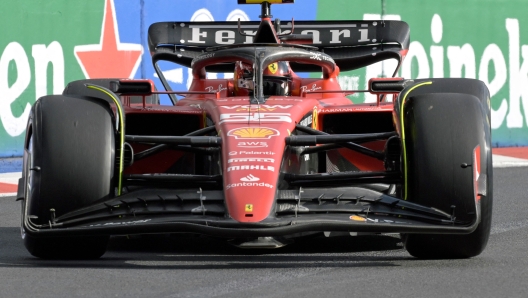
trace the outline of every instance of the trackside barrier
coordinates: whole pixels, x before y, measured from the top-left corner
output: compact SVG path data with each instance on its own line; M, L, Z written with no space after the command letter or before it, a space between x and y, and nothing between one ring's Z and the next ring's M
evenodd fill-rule
M150 61L146 37L148 25L155 22L171 20L192 21L216 21L257 20L260 13L259 5L238 5L236 0L220 0L212 2L205 0L184 1L172 0L147 1L141 0L48 0L38 4L29 0L3 2L3 10L12 12L0 18L0 26L5 29L0 37L0 170L20 169L26 123L31 106L43 95L61 93L68 81L89 78L113 77L153 79L160 91L161 86ZM293 5L274 5L273 16L282 20L333 20L348 19L371 20L404 20L411 26L411 43L409 52L397 76L409 79L435 77L464 77L480 79L488 85L490 92L492 142L494 147L517 146L528 146L528 48L528 21L525 17L525 0L496 1L465 0L425 1L417 0L387 1L340 0L299 0ZM368 89L368 77L392 77L395 62L387 61L359 70L341 73L338 80L344 90ZM174 90L186 90L190 83L189 70L177 65L161 64L162 68ZM353 102L375 102L376 96L368 93L359 93L350 97ZM229 74L208 74L209 78L225 79L233 75ZM338 43L340 36L347 38L346 29L333 33ZM316 41L318 32L307 29L305 34L313 34ZM171 100L163 98L161 103L169 104ZM192 38L200 38L198 31Z

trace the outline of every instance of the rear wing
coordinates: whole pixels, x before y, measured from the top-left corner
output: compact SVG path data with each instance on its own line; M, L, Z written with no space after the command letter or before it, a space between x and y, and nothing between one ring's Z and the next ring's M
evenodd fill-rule
M306 46L311 46L331 56L342 71L357 69L387 59L397 59L400 63L406 54L409 47L409 25L402 21L297 21L293 23L290 21L280 25L279 38L283 44L297 44L301 43ZM191 61L211 47L228 46L238 44L251 44L260 24L259 20L246 22L166 22L154 23L149 27L148 36L149 48L155 62L159 60L168 60L187 67L191 67ZM293 71L321 71L317 67L312 65L291 63ZM216 72L233 71L233 65L224 64L207 67L207 71ZM293 35L288 35L293 30ZM307 41L306 36L311 37Z

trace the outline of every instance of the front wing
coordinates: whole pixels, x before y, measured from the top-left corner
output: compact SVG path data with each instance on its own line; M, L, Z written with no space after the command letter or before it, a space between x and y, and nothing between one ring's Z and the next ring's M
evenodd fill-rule
M35 237L78 236L85 235L122 235L156 233L195 233L230 238L245 237L284 236L307 232L342 231L353 232L386 233L465 234L473 232L480 222L480 205L477 200L474 222L460 222L446 212L412 203L369 189L359 187L345 188L311 189L307 188L297 195L291 191L279 191L274 214L259 223L241 223L227 217L222 191L203 191L199 189L179 190L177 195L174 190L162 189L141 189L127 193L119 197L68 213L51 221L48 225L37 225L31 222L32 216L27 214L27 208L24 208L23 227L26 233Z

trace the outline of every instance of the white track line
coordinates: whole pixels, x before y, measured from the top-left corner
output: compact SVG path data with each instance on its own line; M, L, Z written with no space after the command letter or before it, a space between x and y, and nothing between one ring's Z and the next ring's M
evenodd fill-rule
M528 166L528 160L519 158L505 156L499 155L493 155L493 167L496 168L515 167L519 167Z
M17 184L18 184L18 179L22 177L21 172L13 172L11 173L0 173L0 182L4 183Z
M528 220L525 220L516 222L503 223L497 224L492 226L491 231L491 235L510 231L519 229L526 228L528 227Z
M14 172L10 173L0 173L0 182L2 183L6 183L16 185L18 184L18 179L21 178L21 172ZM16 192L13 192L9 193L0 193L0 197L15 196L16 194Z

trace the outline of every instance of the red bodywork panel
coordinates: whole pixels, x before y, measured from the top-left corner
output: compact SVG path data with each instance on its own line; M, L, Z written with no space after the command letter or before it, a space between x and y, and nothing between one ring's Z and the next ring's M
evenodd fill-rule
M281 169L287 169L292 160L284 159L285 137L289 136L301 119L312 116L312 127L324 130L322 119L326 115L345 113L387 112L389 116L392 110L392 103L354 104L342 93L310 93L310 91L329 90L340 90L337 79L306 79L296 77L292 94L304 96L272 96L267 99L265 104L249 104L249 96L233 96L233 81L228 79L217 79L213 80L199 79L194 80L189 91L212 92L208 94L191 94L178 101L176 106L136 105L129 105L124 108L127 115L138 114L191 114L199 116L203 125L208 117L214 124L223 141L221 154L224 191L227 208L230 216L240 222L259 222L268 217L274 205ZM135 163L125 170L125 174L164 172L185 153L167 150ZM361 170L379 171L384 169L382 161L345 149L339 149L340 155ZM381 152L386 141L378 141L362 144L367 147ZM134 144L135 152L146 150L150 146Z

